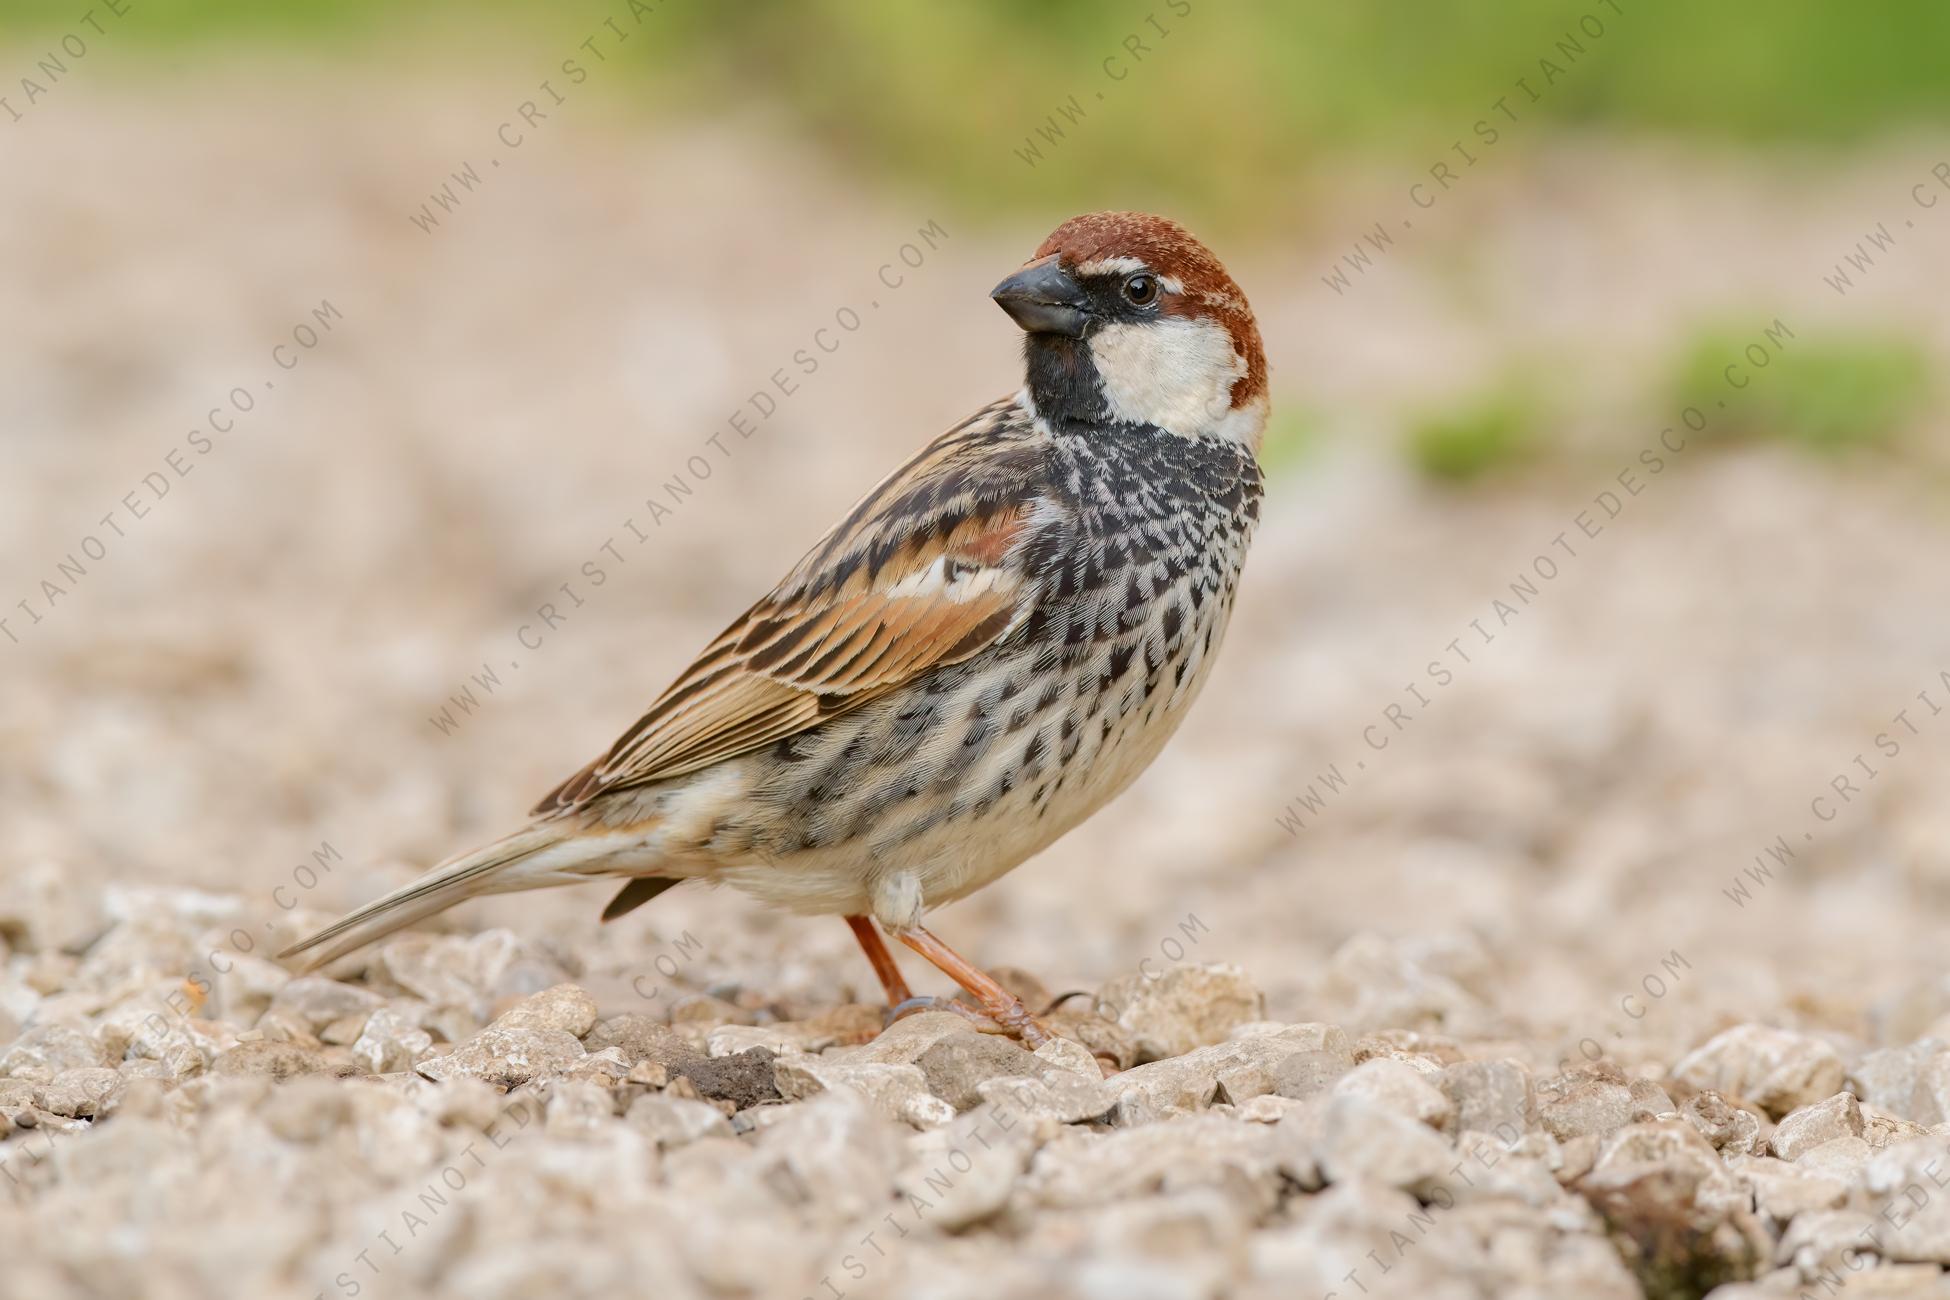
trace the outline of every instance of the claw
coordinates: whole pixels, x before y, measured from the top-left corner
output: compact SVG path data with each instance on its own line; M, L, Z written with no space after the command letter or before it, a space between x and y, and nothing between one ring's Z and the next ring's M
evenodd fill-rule
M1042 1017L1052 1014L1070 1000L1081 997L1089 998L1094 995L1088 990L1072 990L1056 996L1037 1014Z

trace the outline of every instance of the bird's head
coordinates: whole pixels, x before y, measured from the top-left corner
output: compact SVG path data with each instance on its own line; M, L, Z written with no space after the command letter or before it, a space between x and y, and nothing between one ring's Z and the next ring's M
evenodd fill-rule
M1219 436L1257 450L1267 416L1266 365L1260 336L1246 298L1215 256L1185 229L1164 217L1134 212L1099 212L1074 217L1054 230L1024 267L998 285L990 295L1026 333L1027 393L1038 414L1053 425L1150 424L1183 437Z

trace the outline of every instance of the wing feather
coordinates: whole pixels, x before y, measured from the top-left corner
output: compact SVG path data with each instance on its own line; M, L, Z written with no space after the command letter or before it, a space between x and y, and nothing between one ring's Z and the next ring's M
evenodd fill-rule
M770 745L878 697L932 670L969 658L1005 636L1028 616L1036 587L1026 559L1033 535L1051 518L1043 443L1014 403L998 403L931 444L867 495L778 585L714 641L605 755L559 786L535 810L537 814L561 812L608 793L685 774Z

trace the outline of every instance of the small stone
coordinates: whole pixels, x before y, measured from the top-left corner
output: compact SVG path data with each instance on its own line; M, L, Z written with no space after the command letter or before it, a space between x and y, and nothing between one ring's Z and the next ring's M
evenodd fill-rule
M324 1142L345 1129L351 1114L349 1090L342 1083L320 1073L292 1078L267 1095L260 1109L261 1118L272 1132L289 1141L304 1143Z
M1797 1167L1814 1174L1825 1174L1853 1184L1874 1153L1865 1141L1858 1137L1843 1135L1803 1151L1796 1163Z
M1863 1102L1896 1117L1927 1126L1943 1122L1950 1114L1950 1050L1937 1038L1924 1038L1906 1047L1885 1049L1869 1053L1847 1074L1850 1088Z
M979 1106L909 1147L910 1163L896 1175L894 1187L904 1196L929 1204L928 1219L940 1230L956 1233L1003 1210L1028 1162L1032 1145L1017 1125Z
M1403 1061L1390 1058L1374 1058L1357 1065L1334 1084L1331 1091L1334 1096L1357 1096L1433 1128L1442 1129L1455 1118L1455 1106L1427 1074Z
M483 1131L505 1114L505 1097L491 1086L476 1078L459 1075L431 1087L421 1098L442 1125L457 1126Z
M1845 1069L1838 1053L1826 1041L1806 1035L1756 1024L1742 1024L1721 1032L1680 1061L1673 1071L1674 1077L1699 1089L1709 1088L1753 1103L1775 1118L1841 1090Z
M1064 1071L1050 1071L1040 1078L997 1077L977 1085L981 1100L991 1106L996 1114L1012 1122L1018 1117L1064 1125L1102 1119L1118 1105L1118 1094L1111 1082L1101 1079L1093 1081L1080 1074Z
M735 1055L755 1047L762 1047L778 1056L802 1054L808 1050L799 1037L790 1031L790 1027L779 1024L764 1026L727 1025L713 1028L707 1036L704 1055L714 1058Z
M1296 1052L1286 1057L1272 1068L1272 1089L1283 1098L1304 1099L1325 1091L1352 1068L1352 1057L1345 1049L1338 1051L1324 1049Z
M111 1113L125 1085L124 1077L112 1069L98 1066L66 1070L40 1088L37 1103L42 1109L56 1115L77 1118L101 1118Z
M1759 1155L1766 1149L1763 1133L1764 1120L1756 1113L1735 1107L1716 1091L1708 1090L1693 1095L1680 1109L1680 1115L1714 1146L1729 1155Z
M330 1067L319 1050L283 1042L255 1041L241 1043L217 1056L210 1066L211 1073L218 1075L262 1075L279 1080L326 1071Z
M421 1076L437 1080L465 1075L507 1090L535 1079L544 1079L563 1073L586 1053L577 1038L559 1029L497 1028L491 1026L445 1055L431 1057L417 1063L415 1068Z
M421 1026L429 1031L438 1042L457 1044L470 1038L484 1027L483 1020L466 1007L450 1005L446 1006L430 1006L421 1020Z
M697 1100L671 1097L665 1094L645 1094L632 1102L624 1117L626 1123L641 1129L660 1150L671 1150L708 1136L733 1137L733 1130L727 1117L713 1105Z
M268 1009L276 993L294 978L287 969L261 957L233 952L228 955L226 971L214 972L211 1015L241 1025L253 1025Z
M780 1098L775 1079L775 1056L766 1048L753 1048L734 1055L715 1059L698 1057L675 1063L668 1067L673 1076L688 1078L703 1098L727 1100L739 1110Z
M1450 1212L1433 1212L1409 1195L1369 1182L1340 1183L1300 1202L1304 1209L1253 1234L1245 1249L1255 1285L1238 1293L1259 1300L1362 1300L1357 1283L1379 1300L1450 1300L1498 1295L1615 1300L1619 1289L1552 1287L1541 1272L1523 1268L1529 1288L1499 1287L1488 1261L1466 1265L1460 1261L1466 1232ZM1465 1281L1457 1274L1464 1268L1483 1268L1482 1281ZM1392 1230L1416 1245L1404 1251L1388 1237ZM1366 1255L1370 1251L1391 1264L1386 1276Z
M1425 1124L1364 1094L1344 1093L1331 1096L1322 1117L1319 1148L1320 1167L1331 1184L1364 1178L1388 1187L1412 1190L1434 1184L1457 1163L1451 1145Z
M708 1026L732 1024L753 1025L757 1019L754 1011L730 1001L707 994L691 994L677 1000L671 1009L670 1018L672 1022Z
M1649 1171L1679 1174L1678 1179L1658 1184L1655 1195L1676 1197L1671 1203L1675 1209L1700 1204L1716 1210L1744 1206L1744 1197L1717 1152L1694 1127L1677 1120L1637 1122L1618 1131L1605 1141L1589 1179L1611 1179L1620 1186Z
M615 1118L615 1095L600 1084L563 1079L549 1083L544 1110L544 1131L553 1137L581 1138L594 1136Z
M1859 1100L1852 1094L1844 1092L1817 1103L1801 1107L1782 1118L1771 1138L1770 1145L1775 1155L1786 1161L1795 1161L1812 1148L1841 1137L1863 1137L1865 1127Z
M1140 1063L1171 1058L1224 1041L1235 1026L1264 1018L1264 996L1239 967L1230 964L1175 965L1161 972L1127 975L1104 986L1095 999L1097 1012L1131 1033Z
M1599 1135L1588 1133L1560 1143L1558 1150L1558 1166L1555 1172L1559 1182L1566 1185L1572 1184L1589 1173L1595 1165L1603 1146L1603 1140Z
M318 1033L318 1038L324 1045L347 1046L357 1041L363 1033L370 1014L362 1011L343 1016L324 1026Z
M420 1027L412 1005L389 1003L371 1013L350 1049L352 1059L370 1074L382 1074L409 1070L432 1049L432 1036Z
M888 1192L903 1158L905 1131L851 1089L825 1091L801 1103L780 1109L779 1118L758 1134L757 1147L766 1168L766 1182L780 1198L803 1215L833 1226L857 1222L871 1211L876 1219L888 1212Z
M948 1102L930 1091L922 1068L916 1065L853 1061L845 1057L817 1057L799 1054L778 1060L774 1071L779 1095L788 1100L802 1100L836 1088L854 1091L887 1118L921 1129L940 1128L953 1120L957 1110Z
M0 1057L0 1076L45 1083L69 1070L104 1066L109 1063L101 1043L92 1035L67 1025L50 1023L31 1027L11 1044Z
M1524 1133L1506 1129L1502 1134L1465 1130L1457 1132L1454 1143L1456 1159L1442 1184L1460 1201L1514 1200L1539 1209L1563 1207L1567 1199L1557 1175L1563 1148L1543 1132Z
M1254 1093L1270 1091L1275 1067L1295 1052L1320 1051L1347 1053L1346 1036L1335 1026L1312 1024L1287 1027L1278 1033L1233 1040L1198 1049L1179 1057L1139 1065L1108 1080L1117 1096L1116 1123L1123 1125L1145 1124L1179 1111L1203 1109L1215 1101L1221 1074L1247 1067L1262 1072L1266 1083Z
M1079 1043L1064 1038L1053 1038L1035 1049L1032 1057L1046 1068L1078 1074L1094 1079L1102 1077L1102 1068L1088 1049Z
M1591 1069L1579 1069L1540 1081L1535 1088L1539 1123L1560 1143L1585 1135L1605 1136L1633 1122L1634 1104L1630 1088L1621 1081Z
M1535 1105L1530 1072L1519 1062L1511 1060L1462 1061L1442 1068L1435 1082L1455 1108L1457 1130L1500 1134L1521 1134L1535 1123Z
M1279 1204L1291 1169L1312 1159L1298 1135L1282 1126L1247 1125L1229 1117L1208 1114L1182 1117L1172 1122L1094 1134L1078 1128L1058 1129L1035 1153L1012 1208L1020 1211L1079 1210L1116 1202L1208 1189L1221 1194L1234 1218L1252 1223Z
M1888 1224L1880 1224L1866 1212L1843 1208L1830 1211L1816 1211L1800 1214L1789 1223L1777 1250L1777 1258L1791 1261L1810 1279L1827 1272L1839 1278L1847 1278L1852 1289L1869 1257L1864 1252L1866 1243L1887 1232Z
M1632 1121L1637 1122L1665 1118L1676 1118L1678 1114L1677 1108L1664 1088L1651 1079L1634 1078L1628 1081L1628 1091L1631 1099Z
M350 1015L368 1015L383 1004L384 999L366 989L313 975L293 979L276 990L265 1014L295 1022L313 1035L317 1035L328 1025Z
M889 1063L918 1064L921 1056L938 1041L949 1036L970 1032L969 1022L955 1013L929 1010L906 1016L892 1023L872 1041L857 1049L855 1055L859 1060Z
M1460 1048L1454 1040L1437 1034L1399 1027L1376 1028L1362 1036L1353 1044L1352 1053L1357 1064L1376 1057L1388 1057L1431 1069L1439 1069L1464 1060Z
M1879 1150L1898 1142L1926 1136L1930 1129L1916 1123L1889 1115L1871 1106L1863 1106L1864 1131L1862 1135L1872 1149Z
M624 1077L624 1082L630 1084L638 1084L660 1089L666 1086L670 1081L669 1069L661 1062L653 1060L639 1060L634 1065L630 1065Z
M600 1022L587 1035L585 1045L589 1051L599 1051L611 1046L619 1047L625 1061L633 1067L643 1061L653 1061L668 1066L697 1057L700 1053L683 1037L667 1026L639 1013L625 1013Z
M1778 1223L1785 1223L1802 1214L1837 1208L1846 1201L1850 1184L1839 1179L1812 1173L1777 1158L1741 1156L1731 1168L1752 1187L1757 1209Z
M1274 1095L1275 1084L1272 1071L1252 1062L1220 1068L1215 1074L1216 1086L1213 1097L1214 1104L1244 1107L1261 1098Z
M817 1052L832 1046L858 1046L876 1038L885 1026L885 1006L850 1003L831 1008L809 1018L789 1025L802 1051Z
M1950 1196L1944 1187L1950 1180L1940 1136L1899 1142L1871 1156L1862 1166L1860 1183L1882 1230L1876 1238L1877 1253L1890 1260L1950 1265Z
M920 1053L915 1062L926 1081L926 1089L961 1113L981 1103L979 1084L999 1077L1034 1077L1042 1068L1037 1058L1007 1038L968 1031L943 1035Z
M1622 1129L1607 1141L1594 1169L1575 1186L1603 1219L1621 1253L1651 1290L1663 1291L1657 1279L1687 1276L1697 1295L1722 1282L1750 1279L1770 1255L1772 1242L1750 1210L1748 1192L1695 1127L1678 1120L1641 1122Z
M146 1078L156 1080L174 1080L175 1075L164 1062L149 1058L127 1058L118 1063L116 1069L127 1079ZM299 1044L303 1046L315 1047L315 1044ZM0 1084L0 1091L4 1091L4 1084Z
M1277 1123L1292 1115L1304 1115L1309 1109L1309 1102L1268 1093L1250 1099L1237 1107L1238 1118L1248 1122L1268 1124Z
M0 1111L25 1109L33 1105L40 1086L33 1081L25 1079L0 1079Z
M1045 1027L1055 1036L1079 1043L1096 1058L1108 1061L1117 1070L1128 1069L1138 1061L1138 1048L1134 1037L1127 1029L1097 1012L1094 1007L1077 999L1040 1018Z
M597 1011L595 1000L588 992L573 984L559 984L526 997L492 1021L489 1028L551 1030L565 1032L579 1039L587 1035L596 1023Z
M633 1067L626 1063L619 1048L611 1047L595 1052L587 1052L573 1063L560 1077L565 1082L591 1083L606 1088L613 1088L624 1082Z
M369 978L384 987L389 985L432 1006L467 1005L485 1004L488 983L480 959L486 950L477 951L470 940L461 936L408 933L385 943L365 959ZM474 937L474 941L489 940L500 931L488 931Z

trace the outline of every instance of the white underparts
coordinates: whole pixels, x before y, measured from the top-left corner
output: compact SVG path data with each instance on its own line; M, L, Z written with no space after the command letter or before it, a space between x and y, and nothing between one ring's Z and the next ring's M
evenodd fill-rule
M1116 323L1103 326L1090 335L1089 346L1110 413L1119 420L1152 425L1183 437L1219 434L1250 446L1256 441L1265 417L1264 404L1257 406L1257 417L1231 409L1232 386L1247 374L1247 364L1224 325L1210 319L1165 317L1141 323Z

